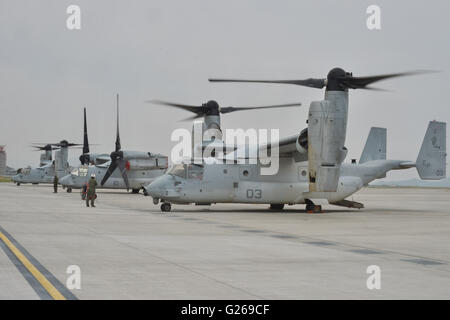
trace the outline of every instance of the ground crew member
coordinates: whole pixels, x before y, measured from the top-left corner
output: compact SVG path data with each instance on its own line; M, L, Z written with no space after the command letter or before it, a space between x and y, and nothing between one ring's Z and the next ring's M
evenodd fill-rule
M95 174L92 174L90 179L88 180L87 187L86 202L86 206L89 207L89 199L91 202L91 206L94 207L95 207L94 203L96 196L96 190L97 182L95 178Z
M55 193L57 193L58 185L58 178L56 174L55 175L53 180L54 192Z

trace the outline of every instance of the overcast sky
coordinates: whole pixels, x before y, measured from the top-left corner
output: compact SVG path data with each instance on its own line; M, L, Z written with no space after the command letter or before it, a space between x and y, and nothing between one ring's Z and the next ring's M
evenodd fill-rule
M121 96L121 137L123 149L157 152L169 155L174 143L170 142L170 133L181 126L190 130L191 123L177 121L190 116L186 112L148 104L143 101L156 98L196 105L213 98L223 106L247 106L294 102L300 101L304 106L297 108L234 113L222 117L222 128L279 128L281 137L297 133L304 128L310 101L323 99L323 90L292 86L253 84L211 84L206 79L210 77L223 77L273 79L301 79L311 77L324 77L332 67L339 66L359 76L420 69L440 70L440 73L390 80L376 84L390 92L351 91L346 147L350 150L346 160L360 157L370 126L379 126L388 128L388 158L415 160L429 120L449 121L450 115L450 52L449 1L383 1L379 0L281 1L244 0L202 1L122 1L100 0L44 1L0 0L0 144L7 144L8 165L14 167L38 164L40 154L29 147L31 142L54 142L64 139L74 142L82 143L82 107L87 107L89 137L93 152L110 152L114 149L115 131L115 93ZM366 28L366 9L371 3L381 6L381 31L371 31ZM71 3L81 6L81 30L71 31L66 28L66 9ZM417 177L416 170L410 170L388 174L389 179ZM74 166L80 150L72 150L69 155Z

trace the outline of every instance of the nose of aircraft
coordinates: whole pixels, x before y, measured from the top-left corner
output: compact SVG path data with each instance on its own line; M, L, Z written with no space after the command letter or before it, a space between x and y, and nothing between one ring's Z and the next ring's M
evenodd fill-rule
M63 177L59 180L59 183L62 185L71 187L73 183L73 180L70 174L68 175L67 175Z
M11 177L11 178L13 182L20 182L20 174L17 174Z
M169 186L173 184L172 181L172 177L169 175L165 175L161 176L156 179L146 187L148 194L154 198L162 198L165 194L165 192Z

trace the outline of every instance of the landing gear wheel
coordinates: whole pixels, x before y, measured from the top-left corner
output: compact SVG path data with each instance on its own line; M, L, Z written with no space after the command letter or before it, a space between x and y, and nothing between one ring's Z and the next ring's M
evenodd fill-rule
M322 207L321 205L318 205L314 206L314 213L322 213Z
M66 191L67 193L71 193L72 192L72 188L68 187Z
M307 204L306 207L307 214L308 213L322 213L322 206L320 205Z
M153 204L157 205L159 203L159 199L157 198L153 198Z
M17 182L16 185L19 186L20 186L20 182Z
M143 192L144 197L145 196L148 196L148 193L146 189L144 188L142 188Z
M132 189L132 193L134 194L138 194L139 193L139 189Z
M283 210L284 206L284 204L270 204L270 210Z
M169 203L163 203L161 206L161 211L165 212L169 212L171 209L171 204Z

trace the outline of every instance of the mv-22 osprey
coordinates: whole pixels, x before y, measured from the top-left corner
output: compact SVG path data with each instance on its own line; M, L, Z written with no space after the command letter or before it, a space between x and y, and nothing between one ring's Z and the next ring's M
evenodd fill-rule
M387 171L416 167L420 177L429 180L438 180L446 177L446 123L430 121L423 143L416 161L386 160L386 130L381 128L371 130L359 164L343 164L347 151L345 144L348 110L348 89L374 89L368 85L389 78L415 74L420 72L412 72L362 77L356 77L340 68L330 70L326 79L287 80L275 81L210 79L213 82L254 82L292 84L316 88L326 88L324 100L311 103L308 116L308 127L297 135L279 140L279 171L274 175L260 175L261 164L230 163L217 161L212 164L178 164L145 188L153 198L155 203L162 201L161 211L171 211L171 203L201 205L215 203L247 203L270 204L270 209L281 210L285 204L306 204L307 212L321 212L323 203L354 208L362 208L363 204L345 199L373 180L385 177ZM225 155L225 158L237 160L238 151ZM272 149L271 143L259 147L259 149Z
M137 193L156 178L164 173L168 166L168 157L163 155L149 152L131 151L122 151L119 130L119 97L117 94L117 121L115 149L108 157L107 161L105 161L105 155L95 155L89 154L89 147L87 133L87 126L86 113L84 113L84 136L83 153L80 157L81 166L77 168L60 180L61 185L73 188L82 188L93 173L98 181L101 181L99 188L116 189L131 189L133 193ZM144 195L146 193L144 188Z
M35 145L33 147L45 152L43 152L40 157L40 166L36 168L27 167L18 170L17 174L12 177L12 181L19 185L22 183L30 183L34 184L45 183L52 183L55 175L59 178L61 178L69 173L71 169L68 162L68 149L71 147L78 146L78 144L70 143L66 140L63 140L58 143L52 143L39 146ZM52 160L52 151L55 150L55 160Z

